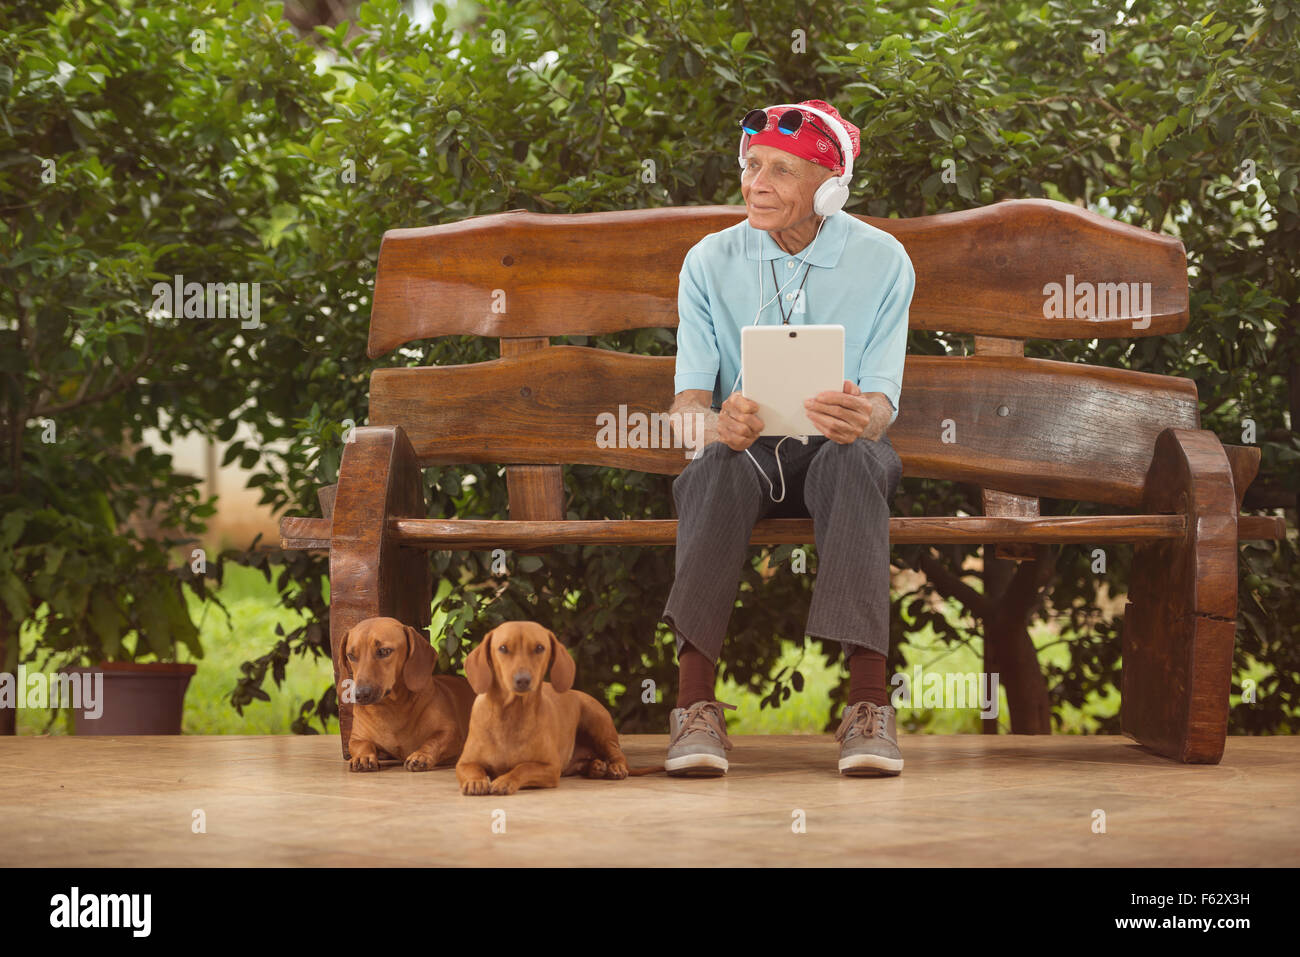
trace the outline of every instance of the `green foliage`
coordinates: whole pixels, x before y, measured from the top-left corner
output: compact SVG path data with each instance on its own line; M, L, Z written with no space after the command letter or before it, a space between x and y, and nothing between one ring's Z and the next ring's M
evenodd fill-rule
M14 555L0 558L0 601L17 622L45 607L57 642L89 644L117 614L91 595L106 589L135 626L168 563L120 524L140 504L160 506L165 524L193 535L212 508L162 457L129 451L147 428L231 440L241 424L254 438L233 443L226 459L254 468L264 503L315 514L315 486L335 480L345 420L365 424L369 375L377 365L475 362L496 356L495 342L447 337L370 361L364 349L376 255L383 232L513 208L560 212L739 202L735 124L748 107L817 96L831 101L864 130L851 212L909 217L1028 195L1080 202L1121 220L1181 237L1192 265L1192 321L1182 335L1126 341L1031 343L1029 354L1194 378L1202 391L1204 426L1239 444L1244 418L1254 420L1265 457L1259 483L1278 499L1298 492L1295 394L1300 394L1296 96L1300 10L1293 4L1134 2L1126 14L1077 2L774 6L719 2L674 8L631 0L490 1L469 31L452 30L441 5L430 28L415 28L396 0L365 3L355 23L317 30L315 53L267 2L57 4L45 0L0 12L0 214L5 533ZM437 553L439 651L449 667L496 621L523 616L543 619L574 648L581 687L610 694L623 730L662 730L669 702L641 705L641 681L674 687L671 639L656 622L674 573L671 549L568 548L510 559L510 576L494 576L488 553ZM1297 548L1289 543L1243 549L1244 585L1237 662L1267 661L1275 670L1258 703L1234 710L1234 728L1285 729L1300 665ZM1119 549L1099 576L1082 548L1056 549L1051 609L1071 647L1071 665L1049 668L1053 701L1077 707L1115 681L1118 623L1100 612L1097 588L1123 591L1130 552ZM778 549L746 566L724 658L729 677L778 705L798 669L771 680L782 638L801 636L813 576L771 572L789 557ZM233 559L257 565L313 623L279 634L266 655L247 664L231 698L238 707L258 697L267 674L279 682L293 656L328 652L325 557L247 553ZM577 466L566 471L570 517L669 517L671 481L664 477ZM148 318L152 284L179 274L192 281L260 282L262 328L247 331L233 320ZM461 467L427 470L430 515L505 516L505 481L496 468ZM904 478L897 514L976 512L978 495L966 486ZM908 633L931 625L942 641L959 639L922 587L897 600L890 666L899 666ZM604 348L669 355L672 335L649 329L592 340ZM959 579L972 548L910 548L894 553L908 567L930 556ZM915 355L963 351L962 337L914 332L908 346ZM297 728L333 712L332 688L305 707ZM60 552L88 568L80 577L47 571ZM40 419L58 424L58 442L38 441ZM1096 509L1044 501L1045 512ZM1255 190L1240 178L1247 160L1256 168ZM56 180L42 181L43 160L54 160Z

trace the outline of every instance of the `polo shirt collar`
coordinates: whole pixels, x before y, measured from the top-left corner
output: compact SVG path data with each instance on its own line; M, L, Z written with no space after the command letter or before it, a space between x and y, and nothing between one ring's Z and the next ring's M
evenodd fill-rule
M842 253L848 236L848 213L841 210L826 219L806 262L821 267L835 267ZM749 260L772 260L786 258L794 258L796 262L802 261L805 250L791 254L782 249L767 231L755 229L745 219L743 228L749 234L746 238L746 253Z

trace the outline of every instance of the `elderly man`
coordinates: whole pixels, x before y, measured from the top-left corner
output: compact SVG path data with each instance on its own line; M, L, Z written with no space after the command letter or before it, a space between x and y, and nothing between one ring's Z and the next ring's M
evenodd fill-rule
M885 666L889 633L889 510L902 473L901 461L884 433L897 416L914 279L913 265L897 239L837 208L824 217L814 210L814 198L823 182L849 168L860 151L860 132L824 100L800 102L798 118L786 107L753 112L746 117L741 188L748 219L700 240L686 255L679 277L679 321L673 413L701 414L705 425L696 454L672 486L678 517L676 576L662 619L674 630L679 664L679 699L671 715L667 770L674 775L717 776L728 770L724 704L715 700L715 673L753 525L763 517L812 517L819 565L805 634L839 642L850 665L849 701L836 736L841 743L839 771L857 776L901 773L894 710L887 703ZM756 403L732 389L738 378L740 329L755 323L839 324L845 328L845 380L841 392L821 392L805 402L809 418L823 434L777 448L778 436L763 436ZM771 274L771 291L761 288L755 269ZM853 153L846 158L842 134L827 126L840 123Z

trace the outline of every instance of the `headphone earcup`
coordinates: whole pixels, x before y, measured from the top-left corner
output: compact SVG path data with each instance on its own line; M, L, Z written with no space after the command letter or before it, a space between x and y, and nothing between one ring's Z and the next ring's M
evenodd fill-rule
M843 208L849 196L849 191L848 187L840 183L838 176L828 179L820 185L814 196L813 207L814 211L817 215L825 217L833 215Z

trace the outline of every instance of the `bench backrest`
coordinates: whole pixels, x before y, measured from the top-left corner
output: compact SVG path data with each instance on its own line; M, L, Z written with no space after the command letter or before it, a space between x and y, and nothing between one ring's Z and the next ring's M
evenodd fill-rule
M947 478L1022 495L1137 505L1158 433L1166 427L1200 428L1196 386L1188 379L1023 357L1025 338L1086 339L1156 335L1181 331L1189 318L1186 261L1181 241L1111 220L1071 205L1045 200L1016 200L968 211L908 219L861 218L899 238L917 273L910 328L975 334L975 356L907 356L898 418L888 432L909 477ZM499 336L502 359L468 365L375 370L371 382L370 425L402 425L423 465L473 463L558 466L554 469L511 469L512 517L558 517L553 493L515 509L515 492L555 488L560 464L590 464L675 474L687 464L681 449L608 447L597 440L599 416L625 416L628 423L668 410L673 398L674 360L577 346L549 346L549 336L595 334L649 327L676 328L677 275L686 251L703 236L737 223L746 213L738 205L559 215L515 211L426 228L389 230L381 246L370 327L368 355L375 358L414 340L446 335Z

